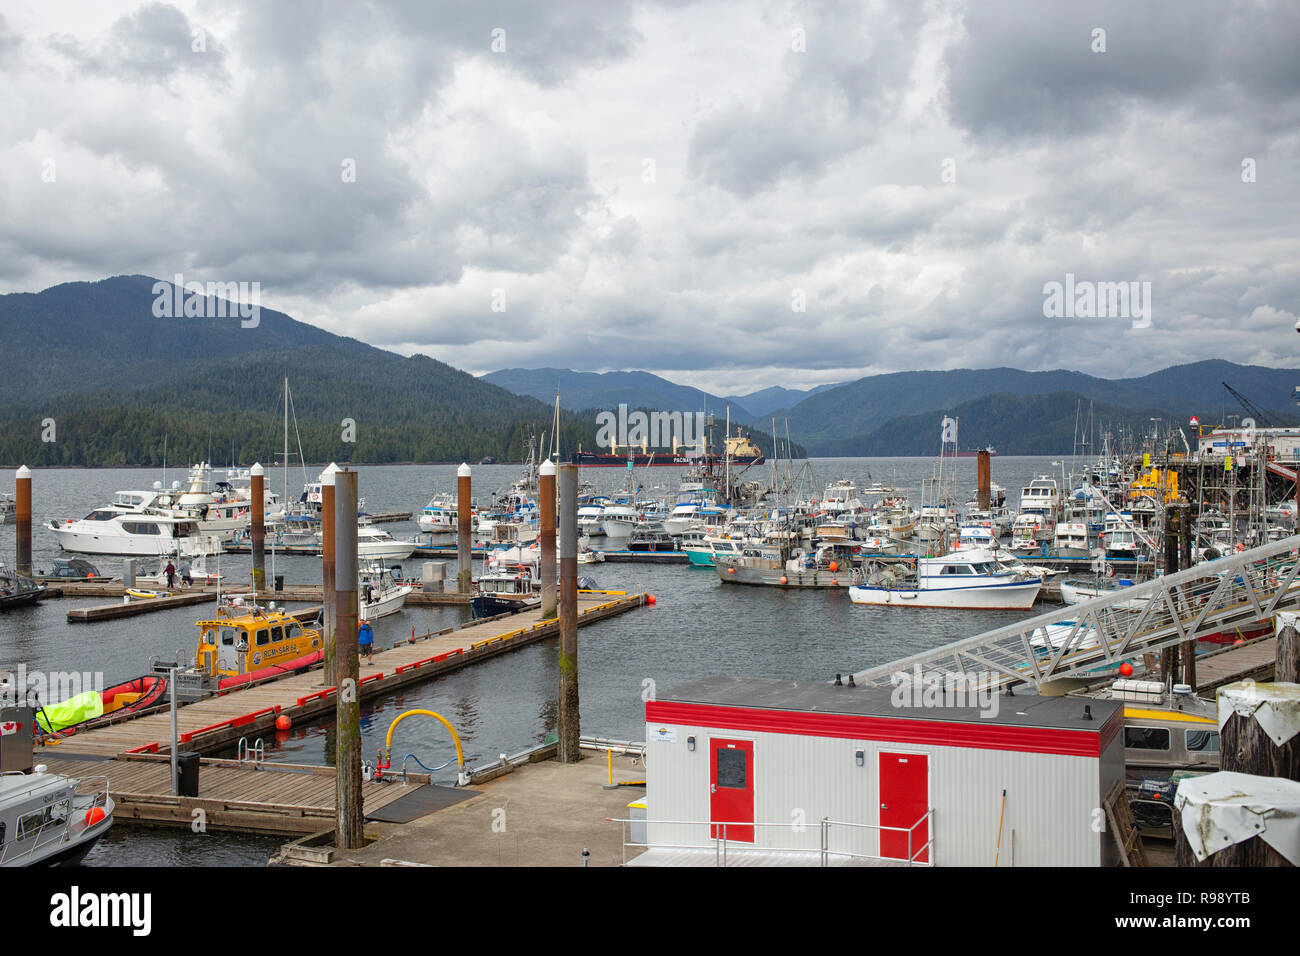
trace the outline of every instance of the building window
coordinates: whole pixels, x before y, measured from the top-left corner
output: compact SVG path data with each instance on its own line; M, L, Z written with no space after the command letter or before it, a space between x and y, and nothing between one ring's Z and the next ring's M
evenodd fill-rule
M717 786L732 789L746 789L746 751L730 749L718 749L717 754Z
M1170 747L1170 733L1168 729L1163 728L1125 727L1125 748L1135 750L1147 750L1168 751Z

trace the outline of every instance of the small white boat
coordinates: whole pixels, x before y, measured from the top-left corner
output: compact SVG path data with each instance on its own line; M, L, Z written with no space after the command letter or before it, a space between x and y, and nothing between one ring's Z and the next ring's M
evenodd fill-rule
M458 502L454 496L439 496L435 495L424 508L417 519L417 524L422 532L431 533L453 533L457 531L458 525Z
M404 606L408 594L413 590L413 586L399 580L393 575L392 570L376 563L361 568L359 587L359 619L370 621L399 612Z
M918 558L916 574L904 577L891 569L880 570L869 576L864 584L850 586L849 598L856 604L934 608L1024 610L1031 608L1042 585L1040 579L1003 565L992 551L968 550L941 556Z
M93 778L104 782L91 793L78 793L79 780L63 775L46 772L44 765L36 765L34 773L0 772L0 867L77 865L113 824L114 802L108 794L106 777Z
M409 558L417 546L414 541L400 541L381 529L370 526L362 526L357 528L358 556L362 559L403 560Z

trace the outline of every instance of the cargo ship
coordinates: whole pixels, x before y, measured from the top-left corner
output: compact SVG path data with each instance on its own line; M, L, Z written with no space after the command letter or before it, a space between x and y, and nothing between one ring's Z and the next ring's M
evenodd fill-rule
M609 452L587 452L582 450L581 445L572 458L575 463L583 467L676 467L681 468L724 463L729 457L732 466L762 465L765 460L762 450L738 427L736 435L725 437L725 447L722 454L707 454L698 446L691 448L680 447L664 451L651 451L644 445L638 450L631 447L622 452L616 447Z

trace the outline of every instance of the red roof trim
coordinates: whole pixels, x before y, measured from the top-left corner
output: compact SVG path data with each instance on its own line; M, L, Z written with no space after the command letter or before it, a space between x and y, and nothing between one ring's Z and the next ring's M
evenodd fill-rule
M1104 727L1077 730L1010 726L988 722L971 723L921 719L771 710L669 701L649 701L646 707L647 723L681 724L731 730L881 741L896 744L929 745L1076 756L1098 757L1102 751L1102 736L1114 737L1122 723L1122 711Z

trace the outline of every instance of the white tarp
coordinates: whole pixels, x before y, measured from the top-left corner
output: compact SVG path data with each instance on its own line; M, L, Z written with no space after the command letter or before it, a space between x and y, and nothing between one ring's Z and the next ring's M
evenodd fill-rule
M1258 836L1294 865L1300 866L1300 783L1282 778L1256 776L1231 772L1220 772L1180 780L1175 799L1175 808L1180 811L1183 831L1198 861L1239 842Z
M1218 727L1221 732L1229 717L1235 713L1246 719L1253 717L1275 745L1282 746L1300 731L1300 683L1261 683L1245 681L1223 686L1218 691Z

